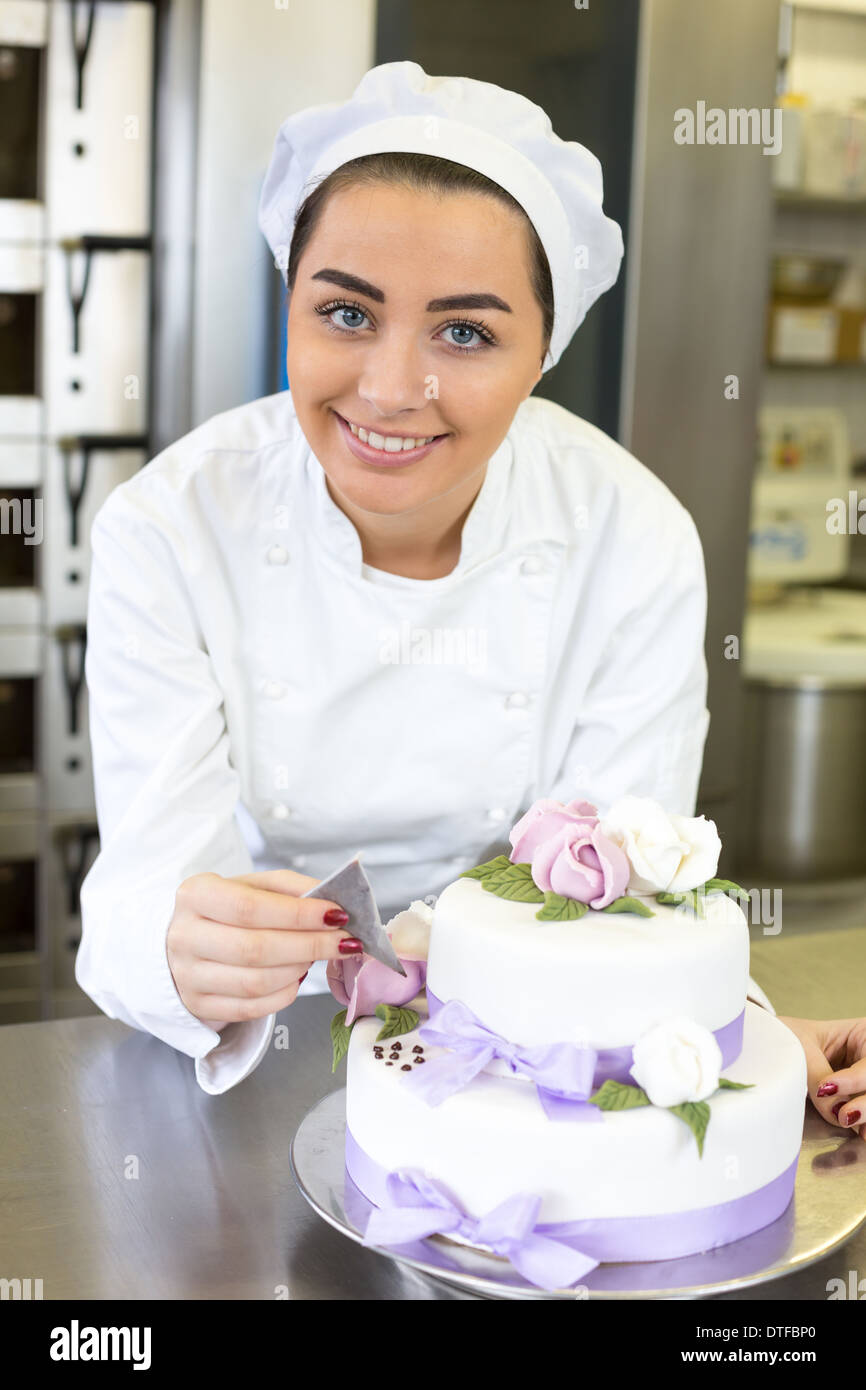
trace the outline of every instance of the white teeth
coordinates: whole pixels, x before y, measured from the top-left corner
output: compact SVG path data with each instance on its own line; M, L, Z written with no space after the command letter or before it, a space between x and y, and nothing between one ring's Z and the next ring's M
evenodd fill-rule
M397 452L410 450L432 442L437 436L418 438L403 438L399 436L384 436L347 422L352 433L369 446L387 452Z

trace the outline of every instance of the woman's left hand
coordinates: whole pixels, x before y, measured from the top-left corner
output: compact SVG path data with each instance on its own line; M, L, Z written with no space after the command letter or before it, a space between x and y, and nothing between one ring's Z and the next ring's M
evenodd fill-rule
M807 1060L809 1097L823 1118L830 1123L855 1132L866 1142L866 1018L834 1020L814 1020L779 1016L779 1020L794 1032L803 1046Z

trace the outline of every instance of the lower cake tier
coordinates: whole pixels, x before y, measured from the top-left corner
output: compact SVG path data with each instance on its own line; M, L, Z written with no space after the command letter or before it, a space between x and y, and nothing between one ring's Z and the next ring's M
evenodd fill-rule
M413 1092L407 1072L443 1055L445 1049L425 1044L417 1029L399 1037L399 1058L391 1060L392 1043L375 1044L381 1024L377 1018L361 1018L353 1027L348 1055L346 1163L355 1185L376 1207L388 1206L387 1174L412 1168L442 1185L468 1218L478 1219L518 1193L540 1197L537 1225L567 1224L585 1254L600 1262L672 1259L723 1245L769 1225L790 1202L801 1141L807 1086L806 1059L797 1037L768 1011L747 1003L742 1053L723 1073L725 1079L750 1085L748 1090L722 1089L708 1098L710 1116L700 1155L694 1132L670 1110L651 1106L604 1112L596 1123L547 1118L531 1080L482 1072L434 1108Z

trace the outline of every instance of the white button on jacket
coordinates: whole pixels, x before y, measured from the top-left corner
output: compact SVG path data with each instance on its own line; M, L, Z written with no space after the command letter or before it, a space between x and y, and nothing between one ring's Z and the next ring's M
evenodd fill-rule
M623 793L654 796L671 812L693 814L706 731L705 578L701 545L691 516L657 477L603 432L541 397L522 403L464 524L460 560L450 575L428 581L396 576L364 565L358 533L327 492L325 475L300 430L288 391L221 413L165 450L109 496L93 522L86 673L101 849L81 891L83 935L76 966L77 982L104 1011L194 1057L198 1082L210 1093L226 1090L255 1067L271 1042L274 1017L231 1025L220 1034L191 1016L176 993L164 946L179 883L199 871L232 875L284 865L321 878L359 849L385 920L415 899L440 892L459 870L508 849L507 830L536 797L586 797L603 810Z

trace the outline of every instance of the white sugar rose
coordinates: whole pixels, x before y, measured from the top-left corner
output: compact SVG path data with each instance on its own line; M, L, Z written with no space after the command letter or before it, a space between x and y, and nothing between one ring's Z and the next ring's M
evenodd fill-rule
M665 1107L702 1100L713 1094L717 1090L723 1058L719 1044L710 1030L686 1017L674 1017L652 1028L637 1041L633 1048L633 1064L629 1071L635 1081L647 1094L653 1105Z
M398 913L384 926L398 957L406 959L427 960L428 954L430 930L433 918L433 909L422 900L414 900L408 908Z
M632 867L627 892L648 894L664 891L679 891L697 887L716 875L721 844L715 823L703 817L688 817L666 813L660 803L650 798L626 796L613 803L606 815L600 818L601 832L625 852Z

